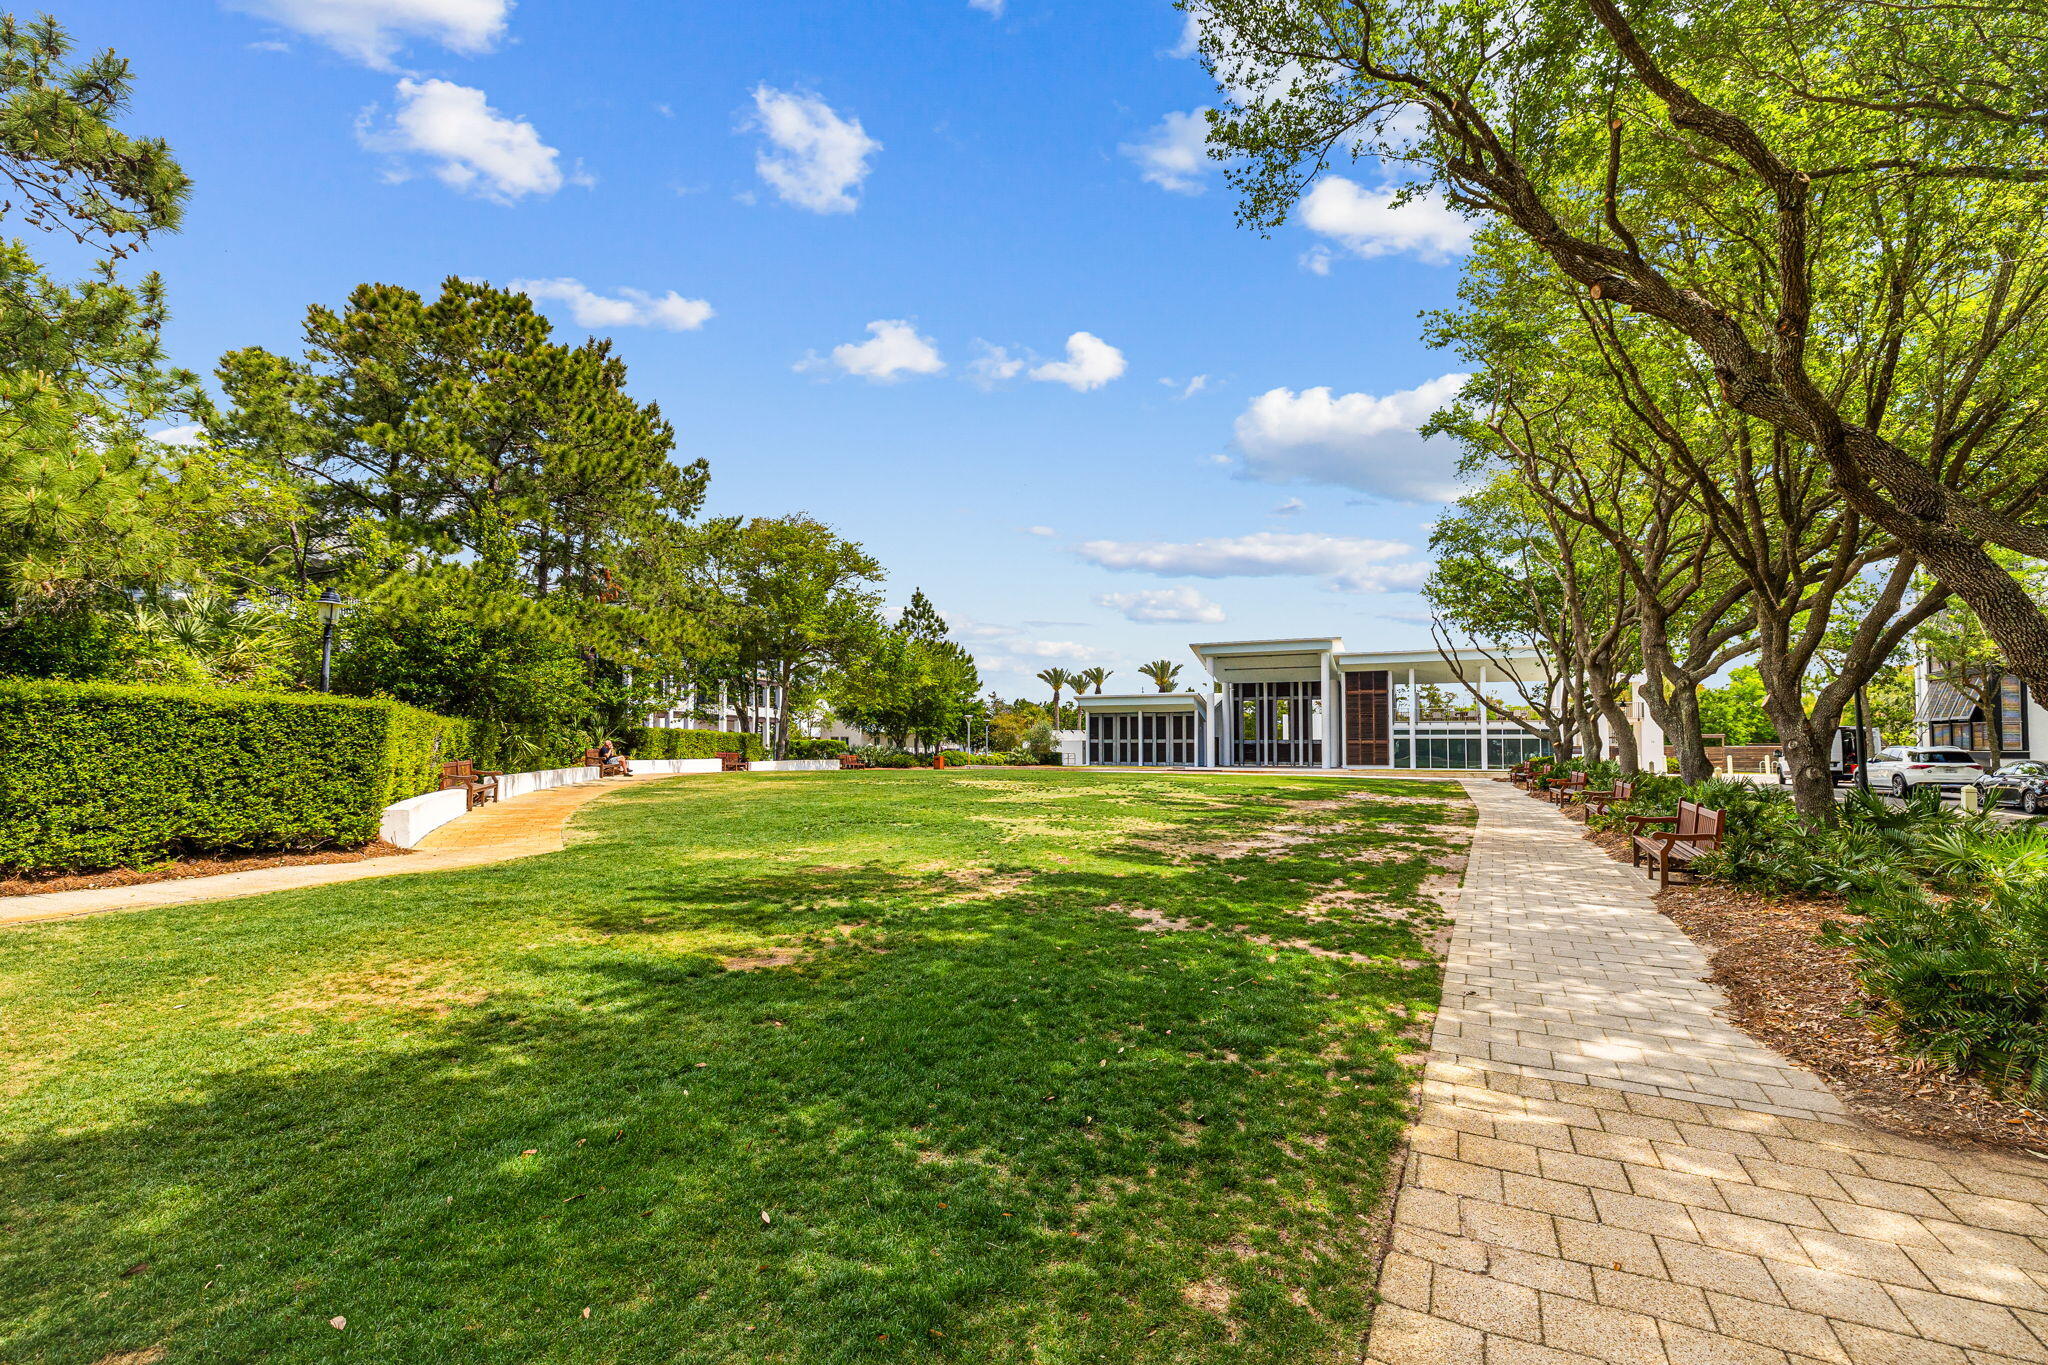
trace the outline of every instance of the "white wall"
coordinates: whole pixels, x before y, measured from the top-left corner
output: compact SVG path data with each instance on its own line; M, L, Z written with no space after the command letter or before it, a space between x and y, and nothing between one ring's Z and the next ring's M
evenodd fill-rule
M385 808L380 817L379 838L404 849L417 847L427 834L467 813L467 791L461 787L414 796ZM498 779L500 800L511 799L545 790L599 780L601 770L593 765L503 774ZM720 759L631 760L634 775L657 776L715 773L723 771ZM750 766L754 771L787 772L839 771L837 759L756 762Z
M379 839L403 848L413 848L432 830L464 814L467 809L467 791L461 787L419 795L385 807L380 820Z

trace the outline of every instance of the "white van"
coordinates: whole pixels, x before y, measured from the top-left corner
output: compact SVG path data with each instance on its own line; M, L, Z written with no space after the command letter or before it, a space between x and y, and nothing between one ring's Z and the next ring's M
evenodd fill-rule
M1829 764L1832 781L1838 785L1853 779L1864 754L1875 750L1882 744L1880 732L1874 727L1863 730L1860 742L1858 732L1854 726L1837 727L1830 750ZM1774 762L1780 785L1789 784L1789 766L1781 750Z

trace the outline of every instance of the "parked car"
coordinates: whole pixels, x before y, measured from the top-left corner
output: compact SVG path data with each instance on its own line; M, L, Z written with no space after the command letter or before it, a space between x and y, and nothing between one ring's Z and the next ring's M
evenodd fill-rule
M2030 815L2048 813L2048 762L2036 760L2016 760L1978 778L1975 784L1986 808L2005 803L2015 804L2024 813Z
M1891 746L1880 750L1869 765L1868 778L1872 788L1888 788L1894 796L1903 798L1916 786L1929 785L1956 789L1976 783L1984 774L1983 766L1966 750L1950 747Z
M1832 781L1838 785L1853 779L1865 752L1876 748L1879 741L1879 732L1874 728L1865 730L1860 741L1857 729L1852 726L1837 727L1830 749L1829 764ZM1772 759L1780 786L1790 784L1789 765L1782 751Z

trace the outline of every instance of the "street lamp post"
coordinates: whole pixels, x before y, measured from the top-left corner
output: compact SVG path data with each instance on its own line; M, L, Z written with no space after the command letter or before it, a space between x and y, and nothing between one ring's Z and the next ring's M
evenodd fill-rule
M332 646L336 623L351 605L330 586L325 590L317 601L316 606L322 625L321 664L321 691L331 692L331 668Z

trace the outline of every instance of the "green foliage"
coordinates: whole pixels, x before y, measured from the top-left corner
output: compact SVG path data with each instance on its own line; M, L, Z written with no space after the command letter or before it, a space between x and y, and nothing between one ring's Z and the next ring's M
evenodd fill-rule
M1852 908L1866 918L1839 935L1858 954L1863 987L1884 1002L1875 1021L1894 1036L1902 1051L1956 1071L1981 1074L1995 1087L2035 1101L2048 1097L2048 831L1973 823L1943 828L1919 846L1923 864L1929 865L1942 894L1907 885L1890 885L1856 898Z
M1037 764L1036 759L1025 753L993 752L980 753L948 750L943 753L948 767L961 766L1024 766Z
M437 764L462 755L465 737L460 723L389 702L192 689L42 682L0 684L0 750L9 756L0 776L0 866L32 872L61 872L144 864L180 854L360 844L375 836L383 806L434 788Z
M1136 671L1154 683L1159 693L1168 693L1173 691L1183 666L1169 659L1158 659L1142 666Z
M365 519L398 545L463 553L537 597L603 605L636 570L638 544L676 531L700 506L707 474L702 462L682 467L670 461L674 433L655 405L638 403L626 393L626 370L606 339L560 344L526 294L450 277L432 302L403 287L366 283L352 292L343 310L309 307L304 328L305 359L291 359L254 347L224 355L217 372L230 406L209 420L208 432L223 448L278 463L307 486L312 509L305 535L286 548L300 580L330 578L364 555L350 528Z
M1774 743L1778 737L1765 709L1765 689L1760 673L1753 665L1733 669L1728 682L1720 688L1702 688L1698 694L1701 730L1703 734L1721 734L1730 746Z
M632 757L650 759L710 759L729 752L740 753L750 761L766 758L768 750L760 737L751 733L698 729L639 727L628 732L626 743ZM829 754L816 756L833 756L845 749L840 745Z
M929 766L929 760L894 746L884 745L860 746L854 751L868 767L888 769L909 769Z
M913 741L928 748L961 735L967 717L979 709L980 677L973 657L964 647L944 638L934 639L899 629L876 632L857 656L848 659L835 676L831 694L833 711L840 719L870 734L885 736L898 746Z
M514 771L567 765L598 739L593 721L600 694L585 660L544 614L509 617L469 611L459 596L371 603L345 617L337 636L333 673L337 690L361 696L386 696L436 713L461 717L471 722L474 757L484 766Z
M786 757L795 760L835 759L849 752L849 747L843 740L825 737L794 736L788 739Z

